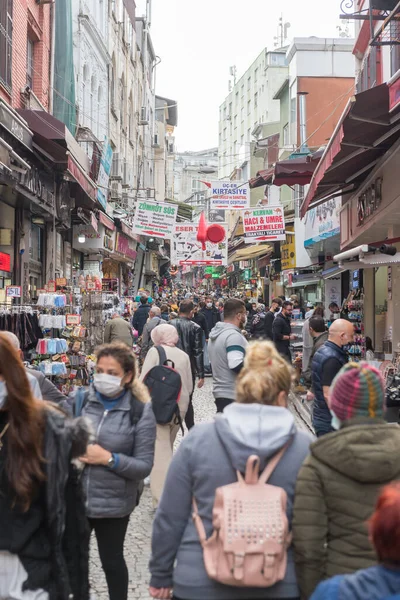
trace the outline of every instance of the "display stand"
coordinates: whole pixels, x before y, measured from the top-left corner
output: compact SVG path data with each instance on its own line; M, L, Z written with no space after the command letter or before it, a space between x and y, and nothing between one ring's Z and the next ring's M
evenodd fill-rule
M347 318L354 326L354 341L350 343L348 352L351 360L357 362L358 362L364 359L366 354L364 328L364 294L362 289L354 291L350 294L345 303L344 309L347 311Z

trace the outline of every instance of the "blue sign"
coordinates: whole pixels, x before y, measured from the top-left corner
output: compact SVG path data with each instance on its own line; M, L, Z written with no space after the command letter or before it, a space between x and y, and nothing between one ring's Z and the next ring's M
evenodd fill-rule
M106 209L107 202L108 196L108 187L112 164L113 152L110 144L106 138L104 142L103 150L101 158L97 183L98 187L97 199L103 208Z

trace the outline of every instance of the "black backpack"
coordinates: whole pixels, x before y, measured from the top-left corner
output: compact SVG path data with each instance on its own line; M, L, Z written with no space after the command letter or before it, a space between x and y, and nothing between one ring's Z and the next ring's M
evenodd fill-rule
M155 417L158 424L162 425L170 423L175 415L175 423L179 424L183 434L183 427L178 404L181 392L182 385L181 376L175 369L175 363L167 358L166 353L162 346L155 347L159 355L160 364L152 368L147 374L143 382L147 387L150 393L152 400L152 406Z

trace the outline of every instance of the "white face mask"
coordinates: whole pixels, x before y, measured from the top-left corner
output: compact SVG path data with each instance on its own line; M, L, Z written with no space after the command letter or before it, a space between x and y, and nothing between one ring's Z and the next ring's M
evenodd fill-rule
M6 401L7 397L7 387L5 381L0 381L0 409L2 409Z
M332 418L331 425L333 429L337 431L338 430L341 428L341 422L338 418L333 411L330 410L330 411Z
M213 304L210 302L208 302L206 306L208 307L206 308L212 308Z
M95 388L99 393L109 397L115 396L122 392L124 388L121 384L122 379L119 377L102 373L96 373L93 379Z

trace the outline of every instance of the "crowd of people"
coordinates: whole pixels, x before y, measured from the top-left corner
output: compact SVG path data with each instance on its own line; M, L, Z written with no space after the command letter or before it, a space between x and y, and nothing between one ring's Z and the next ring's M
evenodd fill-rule
M400 597L400 472L396 456L400 446L400 427L385 421L385 387L380 373L367 362L349 363L346 349L354 333L352 323L336 317L326 331L323 309L306 306L304 332L303 377L313 401L313 426L316 434L298 430L287 402L293 384L291 315L300 308L293 299L275 298L268 306L233 294L223 297L185 290L182 296L154 301L147 295L141 295L131 321L115 313L105 328L105 344L97 349L95 371L91 385L68 398L54 392L52 384L24 366L17 337L7 332L0 333L0 600L88 600L90 595L88 562L90 531L94 532L111 600L127 600L129 575L124 556L124 543L130 517L141 498L145 478L149 477L154 511L149 593L155 598L186 600L255 600L261 598L296 600L383 600ZM195 424L193 392L204 385L206 375L212 376L216 416L213 422ZM175 439L184 420L188 429L174 454Z

